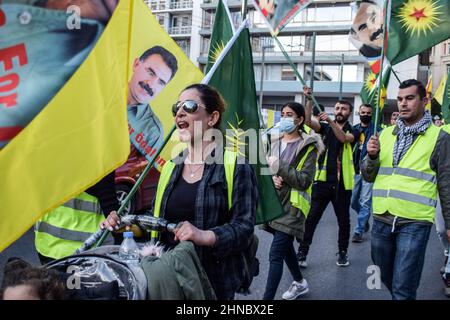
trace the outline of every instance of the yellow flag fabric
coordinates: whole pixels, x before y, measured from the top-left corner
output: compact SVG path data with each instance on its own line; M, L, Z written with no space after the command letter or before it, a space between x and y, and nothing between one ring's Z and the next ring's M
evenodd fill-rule
M129 28L133 1L120 1L104 32L88 57L66 84L47 105L0 153L0 252L29 229L43 214L67 201L97 182L104 176L126 161L130 149L127 122L126 104L130 39Z
M133 17L131 30L132 34L132 40L130 50L130 56L129 67L132 68L135 59L140 57L145 51L156 46L162 47L171 53L176 59L178 67L173 77L160 93L154 95L148 106L162 124L163 128L163 136L159 138L161 142L167 135L174 124L174 120L171 109L172 105L177 102L177 99L182 90L190 84L198 83L203 79L204 75L189 59L177 44L166 32L161 26L146 4L142 0L138 1L134 1ZM160 170L166 161L173 158L175 154L181 150L176 133L169 142L155 162L157 168ZM138 138L139 130L129 134L131 141L141 152L145 154L148 160L151 160L161 144L155 143L156 147L152 145L150 154L139 147L145 145L143 138L139 143ZM130 128L135 124L135 129L141 127L138 120L132 123L129 115Z
M440 82L434 94L434 98L442 107L444 96L447 79L448 74L443 74Z
M428 82L426 86L426 95L428 99L428 103L426 105L426 109L430 111L431 111L431 102L432 86L432 75L430 75L429 78Z

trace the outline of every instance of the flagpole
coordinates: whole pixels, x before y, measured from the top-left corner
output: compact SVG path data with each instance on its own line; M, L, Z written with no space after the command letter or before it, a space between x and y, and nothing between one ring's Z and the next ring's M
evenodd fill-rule
M389 4L389 0L385 0L384 9L384 17L383 38L383 42L381 50L381 62L379 80L380 78L378 89L377 87L378 93L377 102L376 107L374 123L376 128L378 127L378 123L380 115L379 116L380 111L381 99L382 99L381 95L383 78L382 79L383 68L385 56L385 47L387 44L386 34L389 27L387 21Z
M123 216L125 208L128 204L142 182L147 175L150 170L153 166L156 160L170 139L176 128L175 124L171 129L159 150L154 154L153 159L149 162L132 188L122 203L117 213L119 217ZM78 254L87 250L92 247L100 247L108 235L110 231L106 229L100 229L89 237L83 244L80 248L76 250L75 254Z
M274 38L280 49L291 67L303 86L306 86L306 83L303 78L298 71L296 67L289 56L281 43L278 38L275 34L271 32L272 37ZM313 102L313 106L320 112L324 112L323 111L318 104L318 103L313 94L309 95L311 96Z
M402 82L399 78L397 74L393 68L394 67L391 67L391 71L394 75L399 83L400 85Z

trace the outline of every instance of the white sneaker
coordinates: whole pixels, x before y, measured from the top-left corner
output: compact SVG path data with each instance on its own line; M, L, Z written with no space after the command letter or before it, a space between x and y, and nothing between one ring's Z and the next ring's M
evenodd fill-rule
M282 299L287 300L293 300L297 298L302 295L306 294L309 290L308 284L306 280L307 279L304 279L300 282L293 281L293 282L287 291L282 295Z

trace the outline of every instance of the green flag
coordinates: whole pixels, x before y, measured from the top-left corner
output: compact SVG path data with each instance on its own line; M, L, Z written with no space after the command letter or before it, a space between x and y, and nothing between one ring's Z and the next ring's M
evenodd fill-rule
M375 108L378 104L379 100L378 97L379 79L379 75L372 72L370 72L366 78L360 93L361 98L363 103L371 104ZM391 67L389 66L384 69L382 74L381 89L381 100L380 109L382 110L384 107L387 95L387 88L389 81L391 71Z
M446 124L450 124L450 72L447 76L447 78L443 94L443 102L441 108L445 123Z
M284 212L273 183L271 175L264 175L264 166L261 162L260 152L263 156L262 146L259 134L260 125L254 76L252 54L250 42L249 29L241 27L231 41L235 40L228 51L221 56L217 63L216 67L208 84L218 89L228 105L222 119L222 129L227 134L226 138L229 142L233 141L240 146L239 151L245 150L245 155L249 160L253 167L256 173L260 195L258 208L257 212L256 223L259 224L270 221L282 215ZM250 135L252 132L257 139L257 142L243 139L246 134ZM253 147L252 153L247 152ZM253 158L256 151L257 159Z
M420 53L425 50L449 38L450 36L450 6L448 0L392 0L391 4L389 30L386 55L392 66L393 65Z
M222 0L219 0L216 11L213 29L211 37L207 62L205 69L205 74L207 74L217 59L227 43L232 37L234 32L233 27L228 9L224 4Z

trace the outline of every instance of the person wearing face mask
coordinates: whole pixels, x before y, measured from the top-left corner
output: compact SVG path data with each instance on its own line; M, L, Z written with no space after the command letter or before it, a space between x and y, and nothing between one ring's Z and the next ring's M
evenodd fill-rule
M360 170L360 164L366 155L367 153L367 143L369 139L374 133L375 124L371 124L373 107L369 104L362 104L359 109L360 123L354 126L354 130L358 131L359 138L355 145L353 152L354 165L355 169L354 187L352 192L351 207L353 209L357 212L357 223L355 227L352 242L359 243L363 241L363 233L368 231L370 227L369 222L371 210L372 196L372 188L373 184L365 181L362 178ZM381 127L376 130L381 132Z
M305 85L303 93L307 99L306 108L306 125L316 132L322 135L325 146L325 152L318 158L317 169L312 191L311 209L305 224L305 233L299 247L297 257L301 267L307 267L306 258L317 226L328 204L332 203L339 227L338 244L338 258L336 264L341 267L349 266L347 251L350 235L350 218L349 211L354 179L354 170L352 150L352 146L358 138L358 132L353 129L348 120L352 112L352 104L345 100L338 101L335 105L334 111L335 121L331 120L328 114L324 112L319 113L320 122L311 117L312 112L311 93L311 89Z
M293 300L309 291L307 280L303 277L296 259L295 250L293 246L294 237L303 238L304 223L309 212L311 193L311 188L315 172L315 165L318 154L325 148L319 136L315 134L307 134L304 129L305 110L301 104L294 102L285 103L281 111L281 120L278 126L280 134L271 136L272 143L268 162L273 173L273 180L284 208L285 214L281 217L268 223L264 228L273 234L273 239L270 250L269 257L270 265L263 300L273 300L283 273L283 261L287 265L294 279L288 290L282 295L282 299Z
M211 142L211 132L215 138L222 136L218 130L225 107L225 103L217 90L205 84L193 84L183 90L172 110L180 141L187 144L187 148L177 157L165 164L161 173L151 214L179 224L173 233L152 234L152 239L159 239L164 246L169 249L173 248L183 241L189 241L194 244L197 254L218 299L223 300L231 300L244 281L245 258L243 255L254 237L254 228L258 198L256 175L251 165L239 158L236 163L224 160L231 154L223 150L218 138ZM120 220L114 210L101 225L102 229L117 230ZM231 173L232 179L227 178L227 170ZM182 285L189 286L188 280Z

